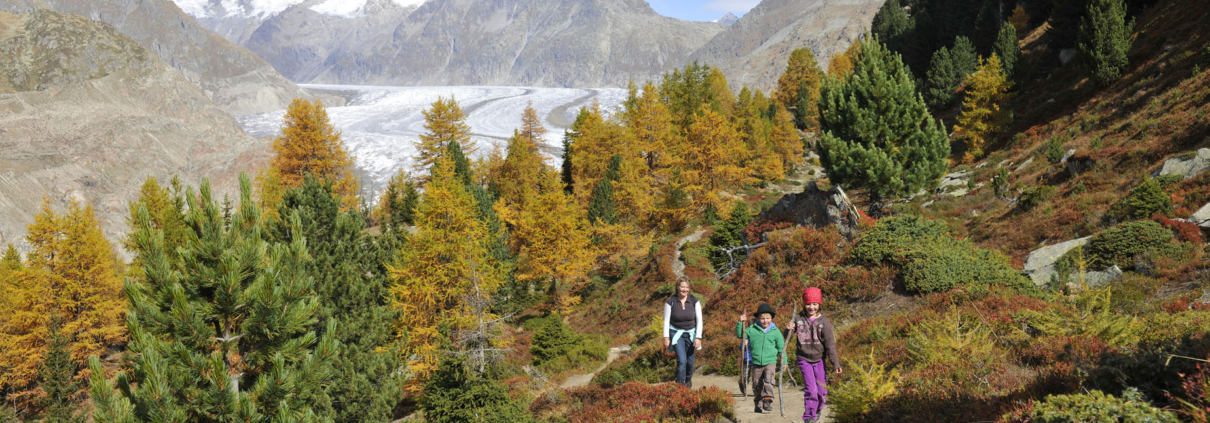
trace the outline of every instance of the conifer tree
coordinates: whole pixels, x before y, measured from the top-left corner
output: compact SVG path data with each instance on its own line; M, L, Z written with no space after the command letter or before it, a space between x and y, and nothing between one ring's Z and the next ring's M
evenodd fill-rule
M23 269L24 265L20 254L16 249L13 244L8 243L4 255L0 259L0 271L17 271Z
M132 234L137 227L137 212L140 207L147 208L153 224L156 228L164 231L167 248L167 253L172 260L176 258L176 248L184 245L187 232L184 222L184 201L181 183L177 177L173 177L169 186L161 186L156 178L148 176L141 188L139 198L129 203L130 215L127 219L127 224ZM124 248L138 256L138 246L129 234L123 241ZM131 270L137 273L139 264L135 263Z
M936 109L943 108L950 105L954 98L955 90L965 81L967 77L978 66L978 61L973 44L966 37L958 37L955 41L953 49L942 47L933 54L927 74L927 89L924 95L930 107Z
M357 180L353 174L353 160L343 144L340 134L330 122L326 111L321 101L312 102L304 99L295 99L288 107L281 130L282 135L275 139L273 143L274 156L271 161L270 166L283 187L296 187L302 184L304 176L308 173L334 180L334 188L342 199L342 203L346 209L352 209L358 206L359 201L357 197L359 189Z
M680 130L688 128L696 118L698 110L704 105L711 107L718 111L716 101L714 97L715 91L711 89L709 78L711 71L711 67L695 62L686 66L684 70L676 69L669 73L665 73L660 87L660 95L668 106L672 119L673 125Z
M794 50L790 55L786 69L779 78L775 95L778 103L787 110L793 110L800 130L812 130L818 126L817 120L818 112L816 108L820 84L822 83L823 75L811 50L806 48L800 48Z
M574 172L572 160L572 144L574 139L570 131L565 131L562 146L562 161L560 169L560 178L564 188L565 193L569 195L574 195L575 182L574 181Z
M614 155L610 162L608 170L605 177L600 181L594 189L587 211L587 218L589 223L594 224L612 224L617 223L616 214L614 208L612 183L617 180L621 164L621 155Z
M688 133L688 141L681 164L681 177L687 184L686 189L700 207L715 202L718 191L750 180L743 168L739 166L747 157L749 153L740 140L739 133L725 117L703 106Z
M419 202L420 195L417 182L402 168L398 173L389 180L387 186L379 200L378 208L375 213L379 222L383 225L386 231L398 231L414 223L415 210Z
M587 204L596 185L606 172L610 159L616 154L625 154L632 151L635 157L639 156L634 146L633 134L628 131L618 122L606 120L598 104L594 104L585 118L579 125L572 152L573 178L576 184L576 198L579 204Z
M112 246L104 237L91 207L71 203L63 216L54 212L47 201L30 226L27 237L30 247L26 268L15 271L3 282L0 311L0 391L8 391L10 400L25 407L34 405L39 395L34 384L48 345L48 325L53 314L62 319L60 331L73 340L68 348L77 366L82 368L88 355L103 354L125 342L127 333L122 321L126 306L122 296L119 278L120 266Z
M71 343L70 335L61 332L62 320L57 315L53 315L47 327L48 333L48 341L47 351L39 372L41 390L47 396L43 401L43 423L81 423L85 420L83 415L76 416L77 407L74 400L80 388L75 378L79 368L76 362L72 360L69 348Z
M1134 21L1127 22L1125 5L1122 0L1090 0L1079 28L1079 51L1083 61L1090 71L1092 79L1102 86L1107 86L1119 79L1129 63L1128 53L1132 44Z
M455 178L464 185L471 185L474 179L473 172L470 160L466 156L461 142L456 141L452 141L445 144L446 154L450 159L453 166L453 170Z
M419 173L427 174L430 167L438 157L445 153L448 145L453 140L459 143L465 154L473 154L476 150L472 140L469 126L465 122L465 115L455 99L440 97L428 110L422 111L425 118L424 128L426 132L420 135L420 140L416 145L417 155L414 167Z
M1014 9L1008 20L1010 24L1014 29L1014 33L1020 33L1025 31L1028 27L1031 18L1024 8L1018 4Z
M520 133L516 133L508 140L507 155L501 168L498 177L494 179L496 190L499 198L506 206L515 208L524 207L525 202L533 196L537 188L539 176L544 171L546 167L533 141Z
M915 86L898 55L889 51L874 38L865 38L853 71L840 78L829 77L821 89L820 118L822 137L819 150L822 163L832 181L850 187L868 189L875 198L908 194L933 186L946 170L949 142L945 131L928 113L923 101L915 92Z
M125 289L130 301L127 323L131 331L132 374L119 373L114 381L108 380L97 356L90 357L93 416L96 422L323 422L312 410L312 404L325 402L322 385L331 379L328 362L336 354L335 325L330 322L319 342L312 328L317 307L312 276L306 270L309 257L297 215L287 216L292 232L290 243L269 242L265 219L252 199L249 177L240 175L240 202L228 224L223 218L219 203L213 199L208 181L203 180L199 193L186 190L188 243L180 252L180 264L171 263L165 251L164 232L154 227L146 208L140 208L135 239L141 252L146 282L128 280Z
M341 211L330 181L321 181L309 176L300 187L286 192L280 214L284 216L297 216L298 232L284 222L274 224L271 239L279 244L290 244L300 235L306 242L311 259L305 263L306 273L313 275L318 302L316 322L310 326L320 337L330 334L340 345L325 371L336 376L326 383L325 390L331 405L312 402L312 410L337 422L384 422L390 420L392 411L402 395L402 381L395 370L400 358L392 346L395 337L390 328L400 317L390 306L387 288L389 282L385 263L395 251L384 248L391 245L386 239L373 239L364 233L365 223L359 214ZM334 333L326 333L330 321L334 326Z
M558 179L552 172L543 175L537 196L533 205L514 217L512 235L517 241L518 278L547 286L552 308L562 311L579 303L579 297L574 293L588 281L588 274L597 253L591 247L587 229L588 223L577 210L573 201L559 187Z
M492 293L504 282L500 264L490 259L489 237L474 198L462 181L454 174L453 164L448 157L438 157L434 163L430 180L425 189L416 216L417 234L412 236L388 268L394 283L390 287L393 309L398 310L400 335L405 341L404 352L410 372L416 376L408 386L408 390L417 391L440 362L440 346L449 339L438 330L444 324L460 328L467 313L464 298L471 287L472 273L482 280L481 289Z
M843 53L834 55L829 62L827 76L838 78L842 77L846 73L852 70L861 47L861 41L856 39L851 42L849 47Z
M533 106L532 100L529 100L522 114L522 126L518 134L520 138L527 140L532 151L530 153L536 156L541 160L540 149L546 145L545 137L548 131L543 125L539 116Z
M637 148L641 150L650 172L654 173L665 168L675 161L675 156L680 148L679 138L674 131L672 124L672 118L667 106L660 99L658 90L653 83L649 82L643 86L641 97L637 97L634 106L634 111L627 115L627 125L635 140Z
M1017 36L1017 31L1014 25L1004 25L998 34L994 47L994 54L1000 58L1003 66L1005 75L1010 79L1014 78L1015 67L1020 56L1020 48Z
M982 60L978 69L969 77L967 93L963 103L963 110L954 127L955 135L963 140L968 148L966 162L983 156L983 148L990 137L1003 132L1012 117L1011 112L1005 106L1011 84L1007 79L998 56L993 53L988 59Z

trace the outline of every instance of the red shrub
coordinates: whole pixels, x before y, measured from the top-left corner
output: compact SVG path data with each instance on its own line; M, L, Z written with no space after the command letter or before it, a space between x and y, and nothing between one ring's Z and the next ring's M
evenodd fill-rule
M1171 400L1184 402L1186 406L1181 408L1181 413L1194 423L1203 423L1210 422L1210 365L1198 364L1196 373L1183 376L1182 387L1184 391L1184 397L1178 397L1169 392L1168 395Z
M1172 231L1181 241L1195 243L1199 244L1205 242L1201 227L1187 221L1170 219L1162 215L1157 214L1151 218Z
M723 418L734 418L734 404L731 394L716 387L690 389L671 383L654 385L637 382L631 382L620 386L607 388L596 385L573 389L567 392L574 403L573 408L563 417L569 422L646 422L667 421L708 423L718 421ZM531 408L535 411L553 408L545 399L538 399Z

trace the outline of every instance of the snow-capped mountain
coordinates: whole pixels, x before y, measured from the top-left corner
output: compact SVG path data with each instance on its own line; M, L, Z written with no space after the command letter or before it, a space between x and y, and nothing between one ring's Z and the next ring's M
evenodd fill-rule
M728 12L728 13L718 19L711 22L723 24L729 26L733 24L741 18L736 16L732 13Z
M173 0L184 12L195 18L198 22L237 44L244 45L253 32L264 22L292 10L308 10L320 16L342 18L348 20L357 20L384 9L396 8L413 10L427 0Z

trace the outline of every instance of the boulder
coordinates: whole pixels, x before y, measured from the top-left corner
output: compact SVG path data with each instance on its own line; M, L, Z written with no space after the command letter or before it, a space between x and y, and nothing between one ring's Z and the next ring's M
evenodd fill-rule
M941 180L935 191L936 194L942 194L955 191L961 191L961 194L951 194L957 196L965 195L968 191L968 184L970 179L973 175L973 171L967 170L946 174Z
M1098 287L1107 285L1123 275L1123 271L1116 265L1102 271L1085 271L1083 274L1083 281L1086 286L1091 287ZM1079 281L1079 274L1072 274L1069 279L1069 283L1075 283Z
M1026 168L1028 166L1034 161L1034 157L1030 157L1024 162L1015 169L1014 172L1020 172Z
M1077 56L1077 49L1061 49L1059 53L1059 58L1062 65L1066 65Z
M1177 157L1165 161L1161 169L1156 172L1151 176L1155 177L1174 174L1181 175L1185 180L1194 177L1210 168L1210 148L1201 148L1192 157L1184 158Z
M759 215L758 219L778 221L789 221L801 226L810 226L821 228L830 225L836 226L842 235L852 240L856 235L860 216L857 209L838 185L826 191L820 189L814 180L805 186L802 192L785 195L772 207Z
M1200 226L1204 228L1210 228L1210 204L1209 202L1190 217L1189 221Z
M1048 246L1032 251L1026 256L1023 272L1024 275L1029 277L1036 285L1041 286L1048 284L1056 271L1054 266L1056 261L1073 248L1081 247L1087 244L1091 237L1086 237Z

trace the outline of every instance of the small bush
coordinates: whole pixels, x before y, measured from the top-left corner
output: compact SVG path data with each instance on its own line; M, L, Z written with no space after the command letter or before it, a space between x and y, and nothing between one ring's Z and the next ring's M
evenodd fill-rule
M840 421L860 421L861 417L870 412L879 402L895 393L901 381L901 377L897 369L888 369L886 365L878 363L871 348L870 353L860 362L849 362L845 368L849 370L846 374L848 378L832 390L829 400L833 413L833 419Z
M1096 422L1149 423L1176 423L1180 421L1170 412L1158 409L1143 399L1140 393L1132 388L1123 393L1123 397L1119 398L1094 390L1088 394L1050 395L1042 402L1035 404L1032 413L1033 423L1073 423Z
M534 333L530 351L534 358L534 364L556 372L577 367L607 358L608 350L606 346L574 331L562 321L561 315L554 314L544 318L529 320L526 324Z
M1008 257L999 252L981 249L968 241L951 239L947 237L939 237L920 241L903 259L900 265L905 288L911 292L926 293L945 291L959 286L972 285L990 286L997 285L1026 290L1031 290L1035 286L1013 268Z
M1164 190L1159 179L1146 178L1143 182L1134 188L1127 196L1111 207L1107 215L1118 220L1134 220L1147 218L1157 213L1169 213L1173 207L1171 198Z
M1147 252L1158 249L1171 242L1174 236L1172 231L1153 221L1134 221L1117 225L1094 236L1087 245L1086 250L1094 267L1105 268L1115 265L1125 268L1131 267L1134 257Z
M510 398L505 388L496 381L476 375L460 359L446 359L428 381L425 388L426 393L422 405L426 422L439 423L458 423L471 421L489 423L535 422L526 406Z
M1138 342L1141 327L1138 321L1132 316L1119 313L1111 307L1112 291L1108 289L1088 290L1079 296L1073 303L1066 307L1051 307L1045 312L1031 312L1027 313L1031 327L1046 335L1064 337L1081 336L1093 337L1113 346L1127 346Z
M1065 153L1063 147L1066 140L1061 136L1057 135L1050 138L1045 145L1045 152L1047 160L1052 164L1059 163Z
M1023 211L1028 211L1044 203L1054 197L1056 190L1053 186L1042 185L1044 186L1032 187L1025 190L1021 195L1018 201L1017 207Z
M943 235L947 233L944 223L934 220L930 220L917 216L897 216L879 220L870 231L860 238L852 250L849 257L852 262L860 264L876 266L892 261L910 249L919 240Z
M618 360L614 362L595 376L592 383L608 386L622 385L628 382L657 383L671 381L675 375L675 369L676 361L674 356L666 353L661 345L654 345L630 354L635 358L628 360ZM702 359L699 355L698 360Z

